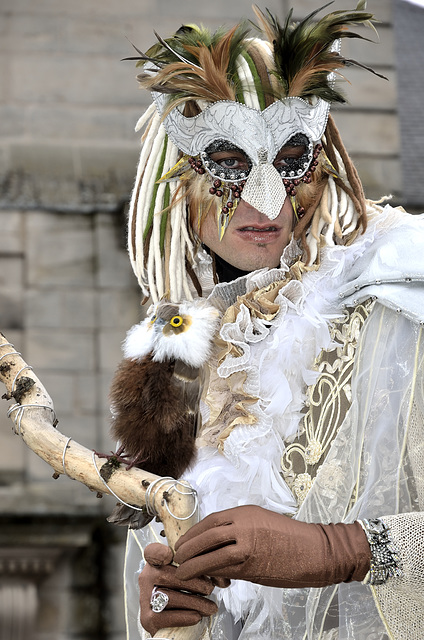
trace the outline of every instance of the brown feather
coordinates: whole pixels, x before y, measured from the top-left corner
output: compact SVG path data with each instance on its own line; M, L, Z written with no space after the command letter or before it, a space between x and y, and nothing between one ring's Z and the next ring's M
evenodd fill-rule
M268 10L264 13L256 6L252 7L258 22L259 28L272 46L274 55L274 65L270 72L278 79L277 87L273 84L275 89L279 90L278 97L295 96L308 99L315 95L329 102L345 102L344 96L334 84L334 78L329 74L336 73L339 68L353 65L364 67L361 63L345 58L336 51L332 51L333 43L341 39L348 38L369 39L349 29L353 26L364 25L375 29L372 24L373 14L364 11L366 2L359 2L355 10L342 10L331 12L318 19L317 15L333 2L329 2L320 8L313 11L302 20L293 22L293 8L282 25ZM366 67L368 71L382 77L370 68Z
M261 11L257 5L252 5L252 9L255 15L260 26L262 32L268 41L272 44L276 37L276 34L270 23L266 18L262 11Z
M337 53L328 53L328 60L320 62L318 65L313 59L294 75L289 85L288 96L297 96L307 94L310 83L315 79L317 75L322 73L326 75L333 72L341 76L341 75L336 68L344 66L344 62Z
M110 393L114 418L112 426L112 434L120 443L129 462L158 475L179 478L192 460L195 450L195 438L199 421L199 399L201 388L198 369L183 365L184 375L174 375L175 364L171 361L161 363L153 362L150 355L140 361L124 360L119 367L112 384Z
M236 94L233 79L228 77L228 72L231 41L238 26L236 26L223 36L216 46L210 48L200 42L198 46L185 45L186 51L194 56L198 62L198 65L189 62L179 61L168 64L161 69L157 70L154 75L142 73L138 77L140 84L145 88L171 94L184 94L171 102L168 111L165 115L176 106L189 100L205 100L209 102L215 102L221 100L235 100Z

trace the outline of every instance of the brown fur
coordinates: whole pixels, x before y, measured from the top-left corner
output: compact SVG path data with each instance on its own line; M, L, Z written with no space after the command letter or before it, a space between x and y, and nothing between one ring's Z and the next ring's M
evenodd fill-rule
M172 362L154 363L150 355L140 361L123 360L118 369L112 384L110 394L114 416L112 427L112 434L124 448L124 454L128 459L129 464L135 465L158 475L179 478L190 463L194 455L195 448L194 444L199 420L198 404L201 387L198 369Z

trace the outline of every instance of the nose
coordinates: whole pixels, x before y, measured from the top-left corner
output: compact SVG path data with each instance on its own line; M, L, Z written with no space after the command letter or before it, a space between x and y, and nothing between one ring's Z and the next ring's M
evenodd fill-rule
M256 220L259 221L264 221L269 220L268 216L260 211L252 205L246 201L241 198L240 202L237 209L241 209L240 210L239 214L245 213L248 214Z
M271 164L267 162L264 164L260 164L253 167L243 189L243 199L263 213L271 220L275 219L279 214L286 198L286 192L282 178L275 167Z
M247 211L252 212L250 213L256 212L259 216L263 216L266 214L264 214L251 204L242 198L241 199L240 204L243 204L243 208Z

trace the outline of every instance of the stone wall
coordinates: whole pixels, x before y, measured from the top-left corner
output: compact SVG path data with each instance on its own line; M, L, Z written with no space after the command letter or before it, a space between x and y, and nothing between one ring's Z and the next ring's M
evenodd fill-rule
M137 89L133 64L119 60L133 53L129 40L144 50L154 41L153 28L166 36L184 22L202 21L212 27L238 20L242 14L251 17L250 0L203 2L192 0L122 0L118 3L107 0L3 0L0 7L0 328L38 373L53 397L61 431L90 448L108 452L114 447L109 437L108 383L120 358L120 344L128 328L140 318L140 294L130 268L124 241L125 208L134 178L140 141L133 128L149 98ZM90 491L65 477L53 481L51 469L23 445L6 416L7 406L4 402L0 416L0 634L4 640L121 640L125 639L121 575L123 550L122 531L104 523L114 499L97 500ZM380 18L381 46L350 40L343 51L390 77L390 83L355 68L347 70L353 87L347 89L350 105L333 111L351 154L357 162L370 197L389 192L402 196L391 2L370 0L370 7ZM314 0L295 0L295 13L300 16L321 5ZM271 0L265 4L282 15L291 3L287 0ZM335 8L350 8L353 1L337 0Z
M424 99L424 49L422 41L422 36L424 28L424 7L401 0L395 3L395 38L397 58L399 94L399 115L401 138L401 173L403 181L403 200L408 210L414 209L420 213L424 208L424 185L421 161L424 148L424 121L422 116Z
M202 21L213 28L223 22L232 23L243 15L253 18L249 0L236 0L230 3L219 0L213 3L184 0L178 3L167 0L124 0L117 5L109 1L79 0L73 2L46 0L3 0L0 10L0 48L2 63L0 67L0 204L70 211L115 210L126 199L133 179L138 149L138 137L132 129L148 100L148 94L137 89L133 63L119 60L134 53L129 40L145 51L154 41L154 27L166 36L186 21ZM391 1L371 0L369 5L379 18L380 45L350 39L344 42L343 52L387 75L389 83L357 68L348 69L346 89L350 104L335 113L349 150L359 164L368 193L373 197L389 190L399 194L399 133L397 121ZM314 0L300 0L295 3L295 15L301 16L320 5ZM290 4L290 0L272 0L266 6L282 15ZM350 8L356 3L349 0L337 0L337 8ZM367 30L366 36L376 39L371 30Z
M122 243L120 219L104 212L67 214L43 211L0 210L0 322L2 331L31 364L53 398L61 432L90 448L106 452L114 449L109 434L108 388L112 374L120 358L120 345L127 329L140 319L139 297ZM12 423L6 417L6 403L0 416L0 546L9 558L16 558L13 567L0 565L0 630L12 628L10 608L1 603L12 594L15 605L35 586L38 606L19 635L0 635L5 640L30 640L29 628L36 629L35 640L84 639L100 637L124 638L122 585L123 531L105 523L105 514L112 509L115 499L104 497L101 501L85 487L63 476L53 481L51 468L25 447L12 430ZM30 553L37 570L26 570L27 563L20 559ZM55 553L46 571L44 558L52 549ZM15 616L22 615L15 607Z

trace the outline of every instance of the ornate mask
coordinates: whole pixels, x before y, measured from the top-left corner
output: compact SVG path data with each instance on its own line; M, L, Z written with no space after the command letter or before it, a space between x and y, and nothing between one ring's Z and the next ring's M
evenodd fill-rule
M330 105L320 98L313 106L300 98L288 98L274 102L262 112L235 101L219 101L208 106L196 116L187 119L176 107L165 117L163 124L172 142L189 157L194 159L198 168L203 167L218 191L221 184L234 185L233 193L240 194L243 190L243 199L272 220L278 216L287 194L286 183L304 178L314 162L314 149L324 133ZM244 152L248 166L241 169L222 166L213 160L213 152L234 149ZM277 167L273 164L280 150L286 146L304 146L303 154L283 166ZM165 110L166 96L155 92L154 99L160 114Z

